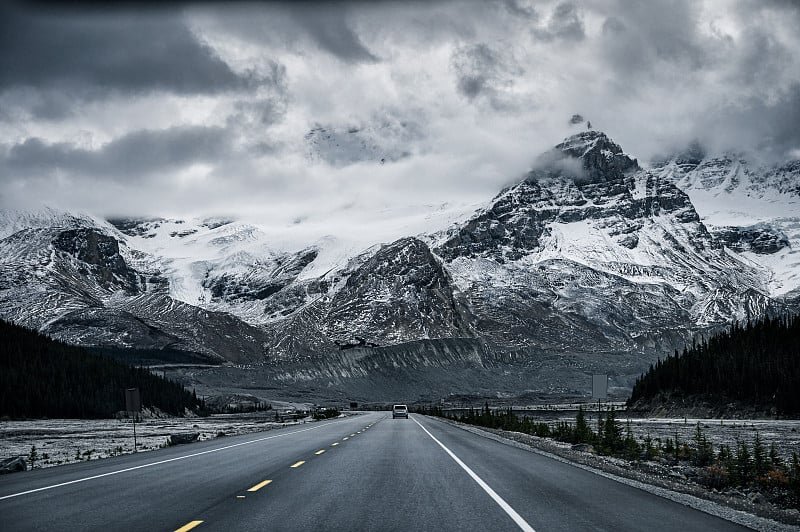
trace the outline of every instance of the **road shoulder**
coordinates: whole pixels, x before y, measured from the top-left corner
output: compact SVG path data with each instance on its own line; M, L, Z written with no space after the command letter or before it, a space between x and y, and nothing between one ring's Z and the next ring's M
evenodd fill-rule
M585 470L679 503L715 516L756 530L771 531L795 531L800 523L800 514L750 502L707 491L698 486L652 475L638 469L633 468L623 460L599 456L585 452L575 451L552 440L521 433L473 426L447 419L425 416L429 419L434 419L480 436L508 445L532 452Z

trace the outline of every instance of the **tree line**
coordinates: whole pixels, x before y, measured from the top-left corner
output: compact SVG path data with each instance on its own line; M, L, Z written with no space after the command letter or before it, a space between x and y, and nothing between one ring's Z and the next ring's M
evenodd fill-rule
M37 332L0 320L0 416L11 418L105 418L125 409L125 388L139 388L142 407L154 407L172 415L183 415L186 409L201 412L205 409L203 402L177 382L154 375L144 368L131 366L110 358L96 355L82 348L57 341Z
M642 399L673 395L705 395L717 397L721 400L736 400L765 409L775 408L777 413L787 415L800 413L800 394L796 393L800 385L800 316L784 316L776 318L766 316L758 321L732 325L730 329L686 348L652 365L646 373L637 379L632 391L629 406Z

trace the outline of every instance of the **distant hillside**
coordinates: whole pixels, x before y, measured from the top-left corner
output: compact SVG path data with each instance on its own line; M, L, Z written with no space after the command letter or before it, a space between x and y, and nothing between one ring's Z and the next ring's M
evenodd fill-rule
M708 403L709 399L718 403L733 402L763 411L773 411L782 415L800 415L800 338L800 315L773 319L766 317L757 322L744 325L734 324L729 331L717 335L658 362L636 381L628 404L632 409L649 410L660 407L669 409L679 403L687 405L687 398Z
M181 385L154 375L145 369L132 367L116 360L94 354L84 349L53 340L39 333L0 320L0 415L15 418L51 417L56 418L95 418L110 417L116 412L125 409L124 389L137 387L141 390L142 407L156 407L165 412L181 416L187 409L196 410L201 406L195 395L185 390Z

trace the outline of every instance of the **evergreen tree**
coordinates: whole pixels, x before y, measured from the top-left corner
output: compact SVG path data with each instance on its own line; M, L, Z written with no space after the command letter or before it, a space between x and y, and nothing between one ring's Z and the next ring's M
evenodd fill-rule
M753 448L753 461L754 473L756 477L760 477L766 474L768 466L766 451L764 447L759 433L756 432Z
M32 446L28 456L28 461L30 462L30 466L31 470L34 469L36 461L37 461L38 457L38 453L35 446L36 445Z
M646 373L638 378L634 386L628 405L657 397L703 395L742 401L764 409L774 408L781 414L800 414L800 394L794 393L800 386L800 316L788 316L773 318L767 316L758 321L732 325L729 330L686 347L681 354L677 352L663 360L659 359Z
M582 405L580 405L576 418L575 433L575 441L578 443L590 443L594 440L594 436L585 416Z
M754 470L752 457L748 448L745 442L737 442L737 450L735 462L736 475L739 483L743 485L749 484L754 479Z
M178 383L154 375L144 368L135 368L116 360L98 355L85 349L53 340L39 333L0 320L0 415L15 418L49 417L54 418L95 418L110 417L125 408L124 389L139 387L143 407L156 407L170 414L183 415L186 409L197 410L199 405L195 397Z
M623 444L625 458L629 460L639 460L641 453L641 448L633 435L630 420L628 420L626 427L626 435Z
M694 438L695 448L694 446L693 461L694 465L699 466L707 466L711 464L713 460L713 447L702 432L700 422L697 422Z
M772 442L770 446L769 457L770 468L776 469L782 467L783 463L777 452L775 442Z
M623 447L623 443L622 432L617 421L613 406L609 411L603 424L602 433L597 435L600 440L600 447L599 452L611 455L617 454Z

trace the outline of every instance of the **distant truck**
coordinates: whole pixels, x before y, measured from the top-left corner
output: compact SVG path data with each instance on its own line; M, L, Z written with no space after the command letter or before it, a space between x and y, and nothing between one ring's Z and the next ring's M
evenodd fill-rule
M393 419L399 418L399 417L403 418L408 419L408 407L404 404L397 404L393 406L392 415Z

